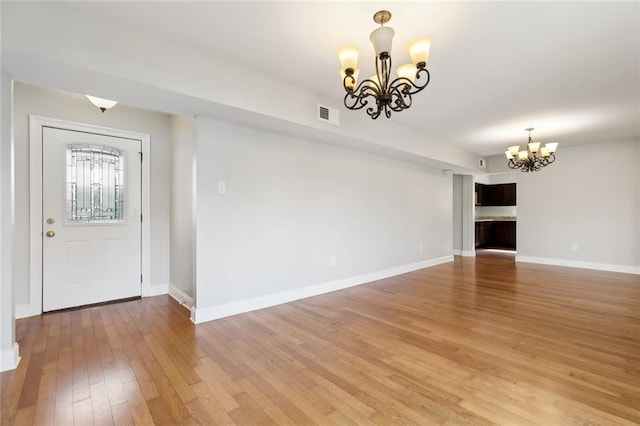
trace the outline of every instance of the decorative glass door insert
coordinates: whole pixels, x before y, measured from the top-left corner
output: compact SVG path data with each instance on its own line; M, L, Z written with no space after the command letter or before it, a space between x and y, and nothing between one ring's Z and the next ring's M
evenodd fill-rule
M124 223L124 191L125 187L124 164L125 160L123 151L113 147L89 144L66 144L66 223L71 224L115 224Z

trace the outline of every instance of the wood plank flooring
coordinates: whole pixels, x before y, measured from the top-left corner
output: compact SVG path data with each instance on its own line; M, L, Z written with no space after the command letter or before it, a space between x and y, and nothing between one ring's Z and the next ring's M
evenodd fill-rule
M468 258L357 287L195 326L189 320L188 311L166 296L43 315L16 321L22 360L17 370L1 374L2 425L236 424L240 425L415 424L511 425L640 424L640 276L517 263L508 257Z

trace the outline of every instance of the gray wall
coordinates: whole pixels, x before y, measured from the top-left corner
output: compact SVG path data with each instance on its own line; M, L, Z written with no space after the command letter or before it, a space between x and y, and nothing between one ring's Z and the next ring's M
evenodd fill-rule
M474 177L470 175L453 175L453 250L454 254L466 256L475 256L475 251L474 205Z
M197 118L197 126L197 306L199 310L311 286L386 269L452 255L452 181L443 171L371 154L204 118ZM226 194L218 194L218 182L226 183ZM336 266L330 266L330 258L336 256Z
M463 176L455 174L452 178L452 182L453 186L452 191L452 205L453 237L452 246L454 253L459 254L462 252L463 242Z
M194 261L195 227L194 204L195 154L195 120L187 117L172 116L172 131L171 159L172 167L171 200L171 285L170 292L176 297L183 301L184 296L193 297L194 293Z
M517 235L519 260L532 260L585 267L608 265L640 273L640 167L640 140L589 145L559 147L555 163L536 173L519 173L517 180ZM572 243L578 244L578 250L572 250Z
M151 254L151 269L150 286L168 286L169 278L170 175L171 171L170 154L171 124L170 115L118 105L103 114L87 100L83 95L29 85L16 82L14 99L15 177L16 198L15 203L16 214L13 277L16 306L30 304L29 283L29 145L28 117L30 114L146 133L151 135L151 152L147 159L151 164Z

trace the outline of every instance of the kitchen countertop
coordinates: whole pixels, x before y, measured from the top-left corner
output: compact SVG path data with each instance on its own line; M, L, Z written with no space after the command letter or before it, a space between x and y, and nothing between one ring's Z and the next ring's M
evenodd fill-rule
M514 216L479 216L475 218L476 223L477 222L496 221L516 221L516 217Z

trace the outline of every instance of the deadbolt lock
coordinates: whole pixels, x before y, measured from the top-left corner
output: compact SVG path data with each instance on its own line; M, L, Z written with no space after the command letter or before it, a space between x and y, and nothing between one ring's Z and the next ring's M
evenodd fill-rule
M55 223L55 219L53 218L47 218L46 223L49 224L53 224Z

